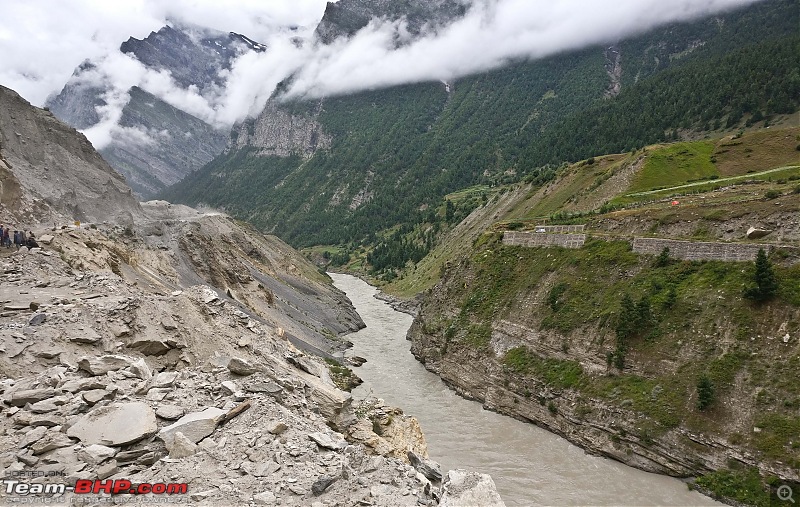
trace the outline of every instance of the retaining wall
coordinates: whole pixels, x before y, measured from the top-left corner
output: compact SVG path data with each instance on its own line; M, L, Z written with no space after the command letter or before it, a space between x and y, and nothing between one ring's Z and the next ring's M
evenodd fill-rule
M637 253L656 255L660 254L665 247L669 248L670 257L686 260L709 260L732 261L751 261L755 259L760 248L765 248L768 252L771 246L760 244L748 244L713 242L701 242L635 237L633 243L633 251Z
M541 246L560 246L566 248L580 248L585 244L586 234L580 234L540 233L532 232L505 231L503 239L504 245L532 247Z

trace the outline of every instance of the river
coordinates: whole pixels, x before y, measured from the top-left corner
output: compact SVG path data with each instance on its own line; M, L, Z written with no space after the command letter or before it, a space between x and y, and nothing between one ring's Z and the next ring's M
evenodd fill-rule
M685 483L673 478L644 472L608 459L589 455L564 439L535 426L483 409L479 403L460 398L434 374L426 370L410 353L410 343L405 337L412 320L409 315L395 311L386 303L373 297L378 290L356 277L331 273L336 287L345 292L366 324L366 328L347 336L355 345L349 354L365 357L369 362L354 370L365 382L352 392L355 398L363 398L371 393L418 419L427 440L430 458L440 463L443 470L462 468L488 473L492 476L505 503L510 506L555 505L614 505L651 506L722 505L696 492L689 491Z

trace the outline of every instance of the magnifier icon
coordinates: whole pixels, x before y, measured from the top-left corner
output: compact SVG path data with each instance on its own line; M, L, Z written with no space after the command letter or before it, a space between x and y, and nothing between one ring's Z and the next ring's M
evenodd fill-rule
M795 502L793 498L793 489L789 486L784 484L777 488L777 496L779 500L784 501L788 501L794 504Z

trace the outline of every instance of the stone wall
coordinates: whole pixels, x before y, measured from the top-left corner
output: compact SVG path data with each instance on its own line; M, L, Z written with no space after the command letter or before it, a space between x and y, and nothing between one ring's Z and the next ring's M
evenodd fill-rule
M751 261L755 259L760 248L764 248L768 251L772 247L768 245L714 242L698 242L636 237L633 242L633 251L637 253L656 255L660 254L665 247L669 248L670 257L686 260L709 260L732 261Z
M504 245L532 247L541 246L558 246L577 249L583 246L586 238L586 234L569 234L551 233L553 234L530 232L506 231L503 238Z
M583 233L585 228L584 223L579 225L551 225L547 226L543 225L538 225L534 227L534 232L541 233L560 233L564 234L569 233Z

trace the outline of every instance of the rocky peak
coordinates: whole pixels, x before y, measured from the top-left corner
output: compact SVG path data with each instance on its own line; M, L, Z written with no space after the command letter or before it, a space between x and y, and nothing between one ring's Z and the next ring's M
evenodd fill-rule
M179 85L185 88L194 85L202 89L213 84L221 84L219 74L221 70L230 68L234 60L245 51L252 50L260 52L266 50L266 46L240 34L216 32L204 28L192 26L172 26L168 25L140 40L132 37L120 45L120 52L133 55L148 68L168 70Z
M398 2L390 0L341 0L335 3L328 2L324 15L315 32L318 39L327 45L342 36L349 37L364 27L373 19L379 18L394 21L405 18L408 24L408 30L413 35L420 35L444 26L466 14L467 6L465 2L456 0L414 0L406 2Z

